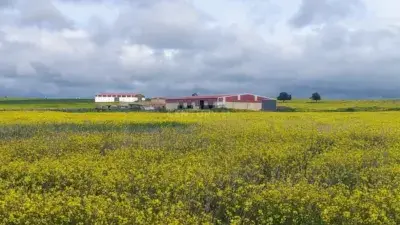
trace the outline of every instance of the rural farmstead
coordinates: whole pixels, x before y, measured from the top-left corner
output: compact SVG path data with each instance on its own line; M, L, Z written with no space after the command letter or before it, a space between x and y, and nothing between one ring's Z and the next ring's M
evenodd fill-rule
M102 94L97 94L95 97L95 102L98 103L120 102L135 102L140 100L144 101L145 99L143 95L142 94L130 93L100 93Z
M185 109L202 109L223 108L234 109L253 110L276 111L276 100L274 99L258 95L245 93L246 94L239 94L231 95L233 94L219 95L190 96L184 97L170 98L166 98L166 110Z

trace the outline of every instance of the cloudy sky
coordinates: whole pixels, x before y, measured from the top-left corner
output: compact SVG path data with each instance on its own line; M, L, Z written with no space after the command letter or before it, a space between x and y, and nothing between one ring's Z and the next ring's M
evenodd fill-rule
M280 91L287 91L298 97L308 97L316 90L323 96L335 98L361 98L400 97L400 1L396 0L154 0L0 0L0 95L18 96L89 97L99 92L140 92L148 96L165 96L188 95L196 91L201 94L218 93L236 93L247 92L276 97Z

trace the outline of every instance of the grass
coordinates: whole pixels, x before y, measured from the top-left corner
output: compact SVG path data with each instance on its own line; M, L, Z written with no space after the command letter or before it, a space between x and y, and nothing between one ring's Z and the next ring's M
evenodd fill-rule
M47 99L35 98L31 99L17 98L0 98L0 109L48 109L52 108L56 109L67 108L95 108L94 99Z
M11 112L0 112L0 224L312 224L400 224L400 112L378 112L334 113L321 112L277 113L246 112L228 113L73 113L51 112Z
M327 100L323 100L318 102L314 102L307 99L295 99L295 100L284 102L278 102L278 107L280 111L307 112L341 112L364 111L400 111L400 100ZM32 99L16 98L0 98L0 110L13 110L52 109L92 109L96 107L93 99L44 99L36 98Z
M282 102L278 102L278 107L287 108L291 109L294 111L302 112L315 111L324 112L347 111L400 111L400 100L397 99L393 100L324 100L316 102L305 99L298 99L290 101Z

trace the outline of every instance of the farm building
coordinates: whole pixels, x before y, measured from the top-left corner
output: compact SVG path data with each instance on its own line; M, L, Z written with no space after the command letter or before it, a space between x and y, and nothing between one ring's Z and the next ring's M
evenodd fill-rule
M202 109L223 108L236 109L253 110L276 111L276 100L271 98L266 97L253 94L246 93L244 94L233 94L216 95L194 96L183 97L173 98L166 98L166 110L185 109Z
M151 97L150 104L157 109L164 109L166 105L166 99L161 97L153 97L152 99Z
M143 106L155 109L165 109L165 98L159 97L154 97L152 98L140 103L143 105Z
M130 103L128 102L144 101L145 99L143 95L142 94L130 93L100 93L95 96L95 102L97 103L101 103L120 102L125 102Z

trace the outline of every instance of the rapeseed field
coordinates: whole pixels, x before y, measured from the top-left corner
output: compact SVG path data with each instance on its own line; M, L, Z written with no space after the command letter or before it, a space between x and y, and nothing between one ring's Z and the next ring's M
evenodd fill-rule
M263 113L259 112L237 113L74 113L49 112L0 112L0 224L372 224L400 224L400 112L318 113Z

